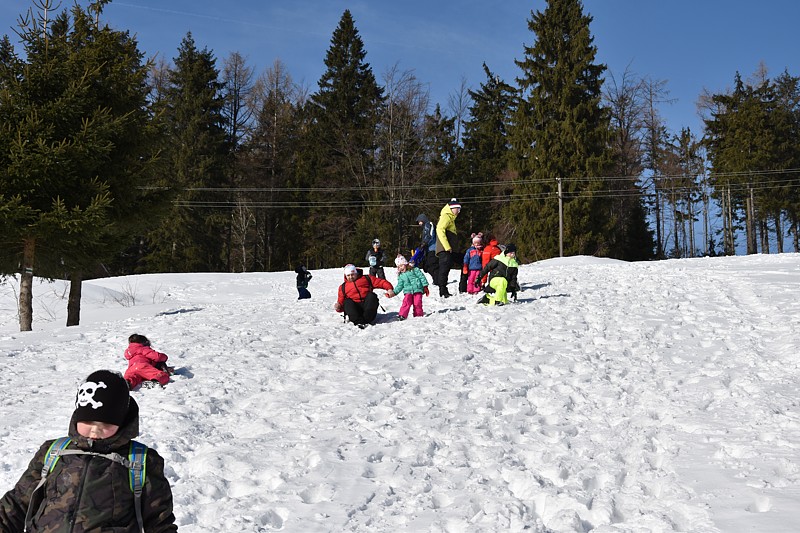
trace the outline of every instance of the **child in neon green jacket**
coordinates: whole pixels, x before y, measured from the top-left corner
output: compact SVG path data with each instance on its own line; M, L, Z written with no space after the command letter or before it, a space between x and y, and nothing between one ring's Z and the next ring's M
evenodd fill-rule
M517 292L521 290L517 277L519 265L516 256L516 245L508 244L503 252L490 260L481 271L476 280L476 284L480 283L480 279L488 273L488 281L484 289L486 293L478 303L490 305L501 305L508 304L508 294L516 301Z

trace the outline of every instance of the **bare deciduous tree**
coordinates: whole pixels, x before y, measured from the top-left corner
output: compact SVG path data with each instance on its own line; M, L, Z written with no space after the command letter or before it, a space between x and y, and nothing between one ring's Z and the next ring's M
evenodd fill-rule
M655 214L656 236L656 258L664 258L664 233L663 200L661 192L663 178L670 173L664 171L667 164L667 156L668 132L664 121L658 110L660 104L670 103L675 100L667 99L669 92L666 88L666 81L646 78L641 81L645 107L644 118L644 143L645 147L644 156L645 168L651 169L652 174L651 185L654 195L652 204Z
M617 161L617 173L622 176L638 177L643 169L643 133L646 122L647 103L644 82L628 66L619 80L610 72L604 86L604 100L611 113L611 124L614 136L612 142L614 149L618 156Z
M425 120L429 106L429 92L410 70L400 71L396 64L383 75L386 102L379 128L379 146L382 171L382 189L396 208L395 214L397 242L402 240L402 215L404 204L413 191L411 187L422 178L425 159Z
M464 125L471 103L471 99L469 95L470 87L468 86L466 78L462 76L459 87L456 91L448 96L448 107L452 114L455 120L455 136L456 145L460 147Z

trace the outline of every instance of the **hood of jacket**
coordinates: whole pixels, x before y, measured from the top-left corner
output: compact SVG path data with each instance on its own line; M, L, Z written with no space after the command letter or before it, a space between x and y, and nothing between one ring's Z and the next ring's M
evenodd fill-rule
M419 214L416 218L416 222L423 222L423 224L426 224L430 222L429 218L424 214Z
M453 213L452 209L449 204L445 204L441 210L440 213L440 217L445 217L451 221L455 221L456 217L456 213Z

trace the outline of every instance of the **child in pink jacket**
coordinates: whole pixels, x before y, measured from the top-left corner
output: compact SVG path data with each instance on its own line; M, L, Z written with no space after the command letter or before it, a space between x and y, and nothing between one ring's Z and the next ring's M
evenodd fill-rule
M156 351L150 347L150 342L144 335L132 334L129 338L129 347L125 350L124 355L129 364L124 376L131 390L142 383L146 388L158 385L163 386L168 383L173 369L166 364L168 357L167 355Z

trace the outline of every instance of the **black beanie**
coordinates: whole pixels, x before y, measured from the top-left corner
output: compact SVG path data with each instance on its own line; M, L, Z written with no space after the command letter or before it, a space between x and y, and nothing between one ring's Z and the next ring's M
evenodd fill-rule
M76 422L100 422L122 426L128 412L130 398L128 384L120 373L107 370L99 370L90 374L78 389L73 417Z
M512 252L516 253L516 246L513 244L508 244L507 246L506 244L505 251L504 249L505 254L512 253Z

